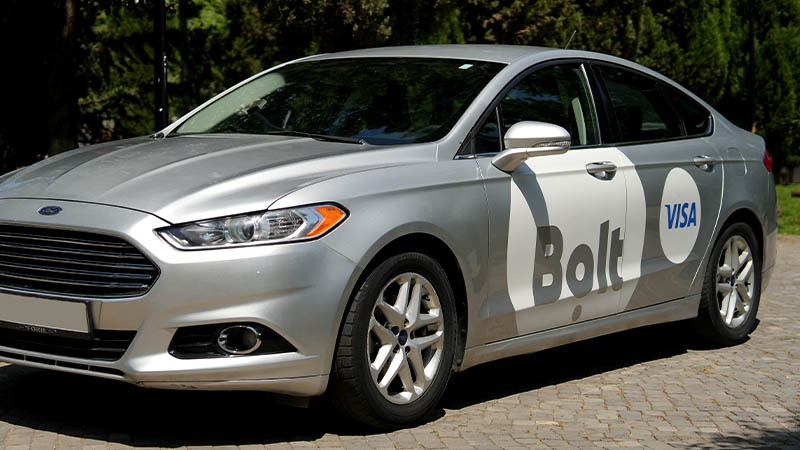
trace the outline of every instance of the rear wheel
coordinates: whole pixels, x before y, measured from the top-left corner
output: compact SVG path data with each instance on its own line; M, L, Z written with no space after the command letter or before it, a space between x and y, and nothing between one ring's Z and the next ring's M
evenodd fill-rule
M743 223L737 223L726 229L715 244L705 276L699 315L696 321L697 328L701 335L718 344L731 345L743 342L754 327L761 293L761 257L755 236L751 228Z
M456 314L452 291L444 271L436 261L425 255L417 253L407 253L391 257L374 269L361 285L348 311L337 348L330 394L334 406L355 420L375 427L388 428L408 425L421 419L432 410L442 396L451 372L456 342Z

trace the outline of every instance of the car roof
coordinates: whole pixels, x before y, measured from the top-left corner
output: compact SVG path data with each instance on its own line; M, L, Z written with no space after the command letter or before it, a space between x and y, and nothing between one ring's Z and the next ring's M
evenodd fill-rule
M544 52L559 52L558 49L543 47L507 45L475 44L451 44L449 45L429 45L384 47L347 51L317 55L307 59L329 59L369 57L412 57L443 58L488 61L509 64L521 58ZM562 50L560 52L570 53Z
M538 55L540 60L566 58L586 59L621 65L652 76L678 88L699 102L705 107L714 110L711 106L687 89L660 73L632 61L606 54L589 51L533 46L485 44L445 44L441 45L424 45L381 47L315 55L297 60L292 62L302 61L349 58L394 57L445 58L493 62L502 63L510 65L526 58L530 62L531 58Z

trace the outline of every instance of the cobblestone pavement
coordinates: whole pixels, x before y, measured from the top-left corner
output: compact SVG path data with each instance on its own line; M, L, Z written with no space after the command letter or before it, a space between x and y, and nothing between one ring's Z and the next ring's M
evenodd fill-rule
M121 383L0 364L0 448L20 448L152 446L167 447L198 446L252 447L391 448L643 447L650 448L800 448L800 294L800 236L779 238L779 264L769 289L762 298L758 327L748 342L731 348L709 348L698 344L680 325L658 325L477 367L454 376L440 407L425 425L387 434L373 433L344 423L325 408L298 409L276 404L267 394L148 391Z

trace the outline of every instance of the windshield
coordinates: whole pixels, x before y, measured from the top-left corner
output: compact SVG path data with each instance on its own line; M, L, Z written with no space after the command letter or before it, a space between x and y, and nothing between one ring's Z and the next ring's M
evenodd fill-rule
M290 132L359 139L371 144L403 144L435 141L445 135L484 86L505 65L496 63L448 59L416 58L353 58L302 62L290 64L252 80L205 107L177 128L175 133L226 133L279 134Z

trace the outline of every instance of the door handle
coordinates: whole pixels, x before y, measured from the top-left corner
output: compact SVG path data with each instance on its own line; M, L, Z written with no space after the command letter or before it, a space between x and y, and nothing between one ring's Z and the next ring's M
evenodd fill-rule
M717 160L710 156L706 155L699 155L695 157L694 156L693 161L696 166L702 170L706 171L710 171Z
M587 163L586 168L587 172L596 178L603 180L611 180L614 176L616 172L617 166L613 163L609 161L603 161L601 162L597 162Z

